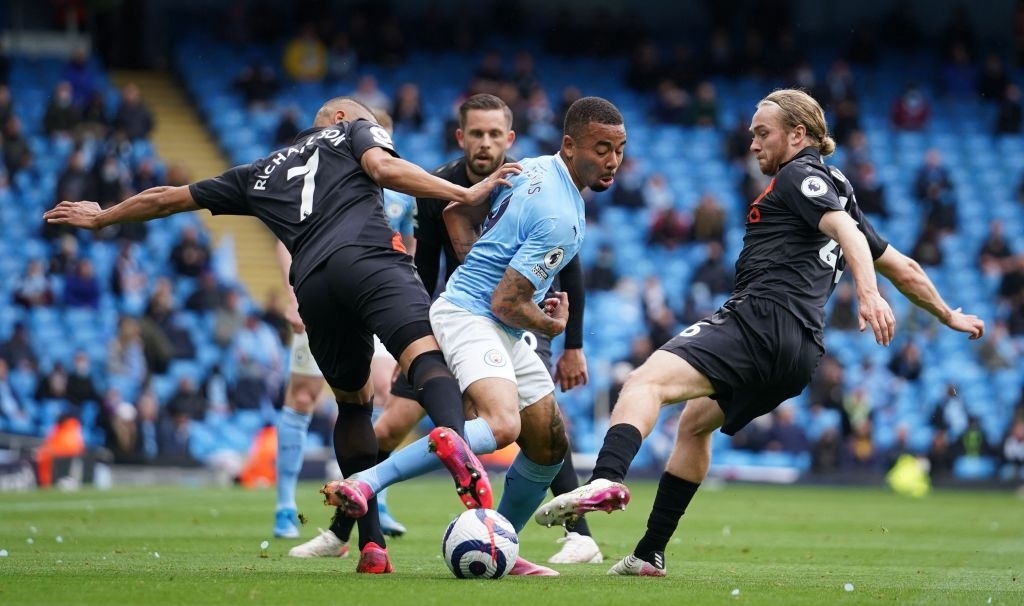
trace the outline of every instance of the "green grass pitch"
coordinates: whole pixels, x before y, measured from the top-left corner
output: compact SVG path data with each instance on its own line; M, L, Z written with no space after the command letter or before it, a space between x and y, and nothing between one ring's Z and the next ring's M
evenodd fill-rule
M355 574L355 558L304 560L288 558L285 553L296 541L271 539L273 491L198 487L118 488L108 491L0 493L0 595L0 604L120 605L129 604L412 605L496 606L506 604L557 606L688 604L846 605L859 604L1024 604L1024 501L1010 492L938 492L919 500L899 497L881 489L727 485L700 492L666 553L669 577L661 579L607 577L607 568L632 548L643 529L655 487L651 481L632 481L633 501L626 512L591 515L591 525L606 557L604 565L558 566L561 578L507 578L495 581L456 580L440 559L440 538L447 522L461 510L449 480L436 475L394 486L388 497L393 514L410 528L408 536L388 542L396 573L380 576ZM523 556L543 563L558 547L559 531L531 524L520 536ZM303 528L303 540L327 525L330 511L319 503L316 484L300 485L300 507L311 521ZM260 556L260 542L270 540L266 558Z

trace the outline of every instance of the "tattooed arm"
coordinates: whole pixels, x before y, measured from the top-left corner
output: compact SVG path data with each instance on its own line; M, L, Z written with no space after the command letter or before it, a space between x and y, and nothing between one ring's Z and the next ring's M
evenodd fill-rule
M534 303L533 296L536 290L533 284L525 277L513 268L508 267L491 298L491 310L499 320L508 326L515 328L539 332L549 336L555 336L564 331L568 318L568 301L565 293L556 293L556 297L545 300L543 310Z

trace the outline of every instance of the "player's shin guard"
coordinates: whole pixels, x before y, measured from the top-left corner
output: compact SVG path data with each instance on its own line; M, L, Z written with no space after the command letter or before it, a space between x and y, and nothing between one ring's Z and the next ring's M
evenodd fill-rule
M417 394L417 400L437 427L448 427L456 431L460 436L464 435L465 418L462 406L462 394L457 382L448 368L440 351L430 351L417 356L410 365L408 375L409 380Z
M377 460L377 443L371 420L372 410L372 403L361 405L339 403L339 411L334 430L334 448L341 472L347 478L373 466ZM376 502L374 499L372 511L362 517L358 522L361 547L368 542L374 542L381 546L386 544L379 525L379 520L376 510Z

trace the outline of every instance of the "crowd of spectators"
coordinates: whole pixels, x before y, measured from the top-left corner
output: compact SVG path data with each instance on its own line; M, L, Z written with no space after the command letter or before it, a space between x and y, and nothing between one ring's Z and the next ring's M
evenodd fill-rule
M919 74L888 95L885 117L892 132L927 132L937 103L969 99L991 109L993 136L1021 135L1021 93L1014 81L1015 58L983 46L963 14L953 13L936 41L927 39L903 7L879 20L883 27L860 26L823 69L810 63L784 3L753 3L773 10L752 10L739 28L732 15L709 4L710 26L703 44L661 40L616 21L616 36L602 35L613 20L578 23L559 14L557 35L541 35L541 49L506 53L488 48L471 14L457 15L442 26L425 14L412 37L398 16L382 6L360 5L341 26L331 19L302 23L287 35L249 13L230 12L228 32L234 44L280 42L280 61L241 64L232 84L248 108L281 112L274 145L284 145L303 127L296 107L275 103L281 89L324 82L394 116L397 134L423 132L429 123L419 83L409 80L387 88L364 66L394 68L416 51L482 51L452 105L474 92L496 93L514 109L516 131L544 150L557 148L565 108L581 95L586 83L545 83L542 57L546 54L629 58L620 76L623 89L644 99L647 124L710 131L717 134L743 200L754 199L768 184L749 151L748 115L725 116L716 83L726 78L806 88L822 101L841 149L840 168L854 184L860 205L870 217L884 222L892 214L863 124L863 85L856 76L879 66L885 53L937 46L933 80ZM45 432L42 420L8 378L12 371L34 377L34 403L62 400L74 415L94 401L105 444L124 460L187 460L190 425L250 410L267 416L279 405L285 369L281 346L288 336L277 304L254 305L237 285L227 283L211 269L213 252L201 231L184 225L162 259L147 254L147 228L141 225L95 236L50 229L40 231L54 251L50 258L29 258L11 291L13 304L26 311L39 307L100 309L113 298L118 324L103 360L77 350L69 367L39 351L26 322L14 322L9 339L0 344L0 421L6 431ZM733 438L734 449L807 455L812 472L882 472L906 451L928 459L933 477L948 477L958 456L982 456L999 460L1006 474L1020 474L1024 463L1024 392L1004 434L994 439L951 383L939 401L919 403L931 437L923 444L894 416L895 394L907 384L923 394L922 339L908 338L883 362L866 358L854 369L827 355L802 402L790 402ZM669 337L715 308L733 288L727 233L741 222L734 209L710 191L693 191L685 200L671 184L671 166L651 166L628 154L610 193L586 196L588 220L598 225L609 208L646 222L644 240L653 254L697 254L686 285L667 283L665 276L622 273L615 247L604 242L585 263L591 293L634 293L641 307L644 330L630 338L625 355L611 363L608 401L612 403L627 373ZM152 131L153 118L134 85L124 86L112 112L84 57L73 56L54 87L42 123L33 127L69 150L57 179L55 199L96 199L104 204L171 178L156 159L131 154ZM998 293L997 315L976 354L988 371L1020 367L1024 329L1024 251L1016 251L995 220L980 251L968 251ZM946 240L957 233L958 188L939 150L927 149L913 178L912 193L921 221L911 252L926 268L943 266ZM0 87L6 181L34 166L7 88ZM830 330L856 335L855 296L848 282L839 283L828 313ZM210 346L218 363L203 367L202 376L174 376L175 361L192 361ZM116 259L108 277L81 250L99 244L114 246ZM506 6L500 21L512 28L524 16ZM776 32L769 53L762 31ZM455 116L449 116L444 132L453 133ZM879 445L881 431L892 434ZM456 145L448 136L446 153Z

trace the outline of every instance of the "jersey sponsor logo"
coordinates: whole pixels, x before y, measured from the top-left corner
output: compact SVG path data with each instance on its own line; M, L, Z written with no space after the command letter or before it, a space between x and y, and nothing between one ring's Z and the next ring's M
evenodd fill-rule
M561 247L557 247L545 253L544 260L544 264L547 269L553 269L560 264L564 257L564 251Z
M828 190L824 180L817 176L809 176L804 179L800 186L800 190L806 197L811 198L819 197L826 194Z
M505 356L501 351L494 349L487 351L484 355L484 363L493 367L502 367L507 364L507 360Z

